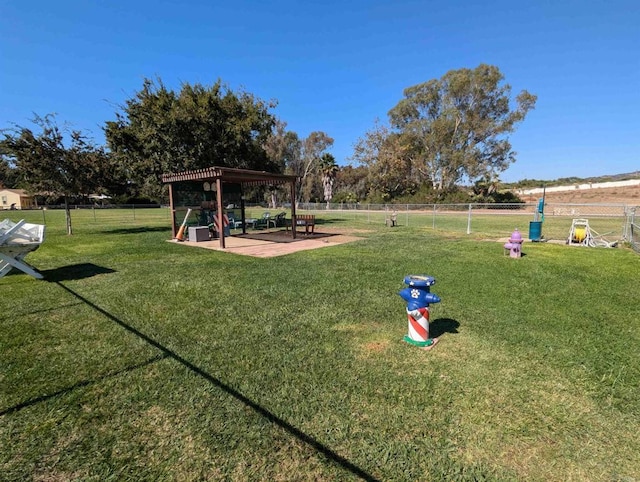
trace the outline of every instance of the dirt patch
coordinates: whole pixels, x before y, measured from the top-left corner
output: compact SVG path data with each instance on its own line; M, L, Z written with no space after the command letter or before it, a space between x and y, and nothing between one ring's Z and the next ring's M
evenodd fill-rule
M384 341L378 341L366 343L364 346L364 349L371 352L381 352L387 349L389 343L388 339Z

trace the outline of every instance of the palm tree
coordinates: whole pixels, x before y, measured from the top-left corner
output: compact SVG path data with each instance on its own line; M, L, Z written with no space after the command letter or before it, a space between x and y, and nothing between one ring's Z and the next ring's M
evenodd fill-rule
M339 170L339 168L335 161L334 156L328 153L322 155L320 162L320 173L322 177L322 181L324 192L324 198L327 203L326 209L329 209L331 200L333 195L333 187L336 176Z

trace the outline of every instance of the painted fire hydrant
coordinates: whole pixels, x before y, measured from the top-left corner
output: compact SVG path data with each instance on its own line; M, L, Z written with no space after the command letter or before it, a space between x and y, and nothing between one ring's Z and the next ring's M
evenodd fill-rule
M405 277L404 283L409 285L398 293L407 302L408 334L404 337L404 341L427 350L437 343L438 338L429 338L429 304L440 302L440 298L435 294L430 292L430 287L435 284L435 278L424 275L409 275Z
M504 244L505 253L508 249L510 257L515 258L521 258L521 248L523 241L522 235L517 228L516 228L509 239L509 241Z

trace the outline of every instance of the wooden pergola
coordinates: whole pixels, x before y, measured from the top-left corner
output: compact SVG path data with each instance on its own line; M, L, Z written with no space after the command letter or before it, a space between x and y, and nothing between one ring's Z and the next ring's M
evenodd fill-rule
M279 186L289 184L291 199L291 227L292 237L296 239L296 218L295 205L297 176L272 173L266 172L213 166L208 168L165 174L161 177L164 184L169 184L169 191L170 207L172 214L172 236L175 237L178 230L177 222L175 216L176 210L175 201L174 183L186 183L203 184L208 183L212 190L215 184L216 198L216 214L218 226L224 226L223 191L225 184L239 184L242 194L244 187L261 186ZM241 195L241 213L243 234L246 232L244 195ZM225 230L222 228L218 230L220 243L220 248L225 249Z

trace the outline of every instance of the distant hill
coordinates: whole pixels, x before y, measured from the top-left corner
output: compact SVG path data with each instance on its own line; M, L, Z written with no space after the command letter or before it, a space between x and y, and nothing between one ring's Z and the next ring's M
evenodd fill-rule
M544 191L545 203L577 204L625 204L629 206L640 206L640 173L633 179L627 179L627 175L620 175L620 177L609 176L596 178L592 181L586 182L582 179L572 183L564 183L558 186L551 186L547 184ZM516 188L512 190L525 202L535 202L543 196L542 189L538 188Z
M609 189L633 187L640 187L640 179L631 179L627 180L623 180L600 182L587 182L570 184L566 184L558 186L547 186L524 189L522 188L512 190L520 195L537 194L582 190L601 189Z
M514 183L507 183L503 184L503 187L509 189L514 189L535 188L545 186L547 187L573 185L608 182L632 180L635 179L640 179L640 171L636 171L629 173L582 178L577 177L561 178L550 180L525 179Z

